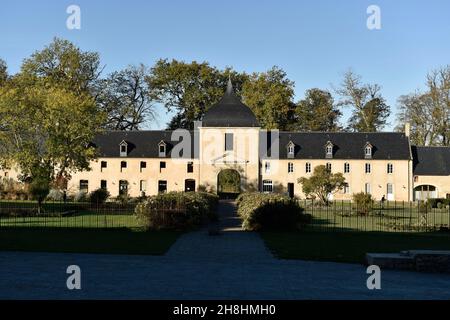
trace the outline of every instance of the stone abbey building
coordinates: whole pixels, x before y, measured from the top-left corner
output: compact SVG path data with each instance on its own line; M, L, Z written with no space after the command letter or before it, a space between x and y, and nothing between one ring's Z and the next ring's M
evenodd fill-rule
M261 129L255 115L235 94L230 81L222 99L209 109L193 131L180 130L170 131L109 131L98 136L92 141L98 152L98 159L92 162L90 171L73 173L68 186L68 193L89 192L99 188L106 188L113 197L125 192L133 197L155 194L159 192L206 190L216 192L226 192L231 190L222 190L225 180L232 178L235 188L232 192L248 191L279 192L303 198L302 187L297 181L299 177L309 177L317 165L325 165L333 172L342 172L346 181L346 187L329 197L336 199L351 199L353 193L362 192L371 193L377 200L385 196L386 200L410 201L434 197L450 197L450 147L418 147L410 145L408 124L404 133L390 132L367 133L329 132L301 132L269 131ZM0 171L1 176L14 176L14 172Z

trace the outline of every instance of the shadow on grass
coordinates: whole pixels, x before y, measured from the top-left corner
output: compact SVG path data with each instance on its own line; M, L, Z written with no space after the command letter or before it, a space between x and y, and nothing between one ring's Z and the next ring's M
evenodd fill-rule
M0 250L7 251L27 251L50 252L85 253L120 254L145 255L162 255L166 253L171 246L182 233L178 231L143 231L139 229L117 228L106 229L70 228L60 228L56 227L44 228L19 228L9 227L0 229Z
M364 263L365 254L369 252L381 252L385 253L416 249L441 250L450 250L450 233L435 232L415 233L397 233L366 231L364 232L324 232L309 230L305 230L300 232L261 232L260 234L269 249L278 257L284 259L295 259L325 261L356 263Z

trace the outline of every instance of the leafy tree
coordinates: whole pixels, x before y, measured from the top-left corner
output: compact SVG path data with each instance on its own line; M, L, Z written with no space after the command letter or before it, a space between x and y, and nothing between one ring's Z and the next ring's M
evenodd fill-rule
M342 173L337 173L333 174L323 165L319 165L314 168L314 171L310 178L302 177L298 179L298 183L302 184L302 189L304 194L308 196L312 195L318 198L320 202L324 204L328 204L328 196L342 189L345 185L345 179Z
M242 94L244 102L250 107L259 121L261 126L266 129L276 129L285 130L288 125L289 119L294 107L292 101L294 94L294 83L287 78L286 72L275 66L266 72L260 73L253 73L245 83L244 81Z
M411 126L410 140L417 145L446 146L450 146L450 66L446 66L431 72L427 76L427 91L423 92L417 92L407 95L401 96L398 101L400 111L397 116L398 122L397 130L402 131L405 123L409 122Z
M7 86L0 89L0 128L4 129L0 133L0 145L1 155L4 161L18 165L24 180L46 182L58 181L62 177L69 177L72 171L89 170L89 161L95 158L95 149L90 143L104 120L103 113L99 112L92 97L87 94L77 94L64 88L50 87L36 83L32 86L24 85L20 81L20 76Z
M35 177L31 182L29 185L29 191L32 196L32 198L38 202L38 214L42 213L41 212L42 204L45 199L49 193L50 191L50 185L48 180L44 177Z
M33 83L38 79L44 82L46 86L61 87L67 90L79 93L89 93L93 94L97 79L99 78L101 72L99 54L94 52L83 52L70 41L57 38L54 38L53 42L40 51L37 51L24 61L21 68L21 75L24 80Z
M437 140L437 136L435 128L435 122L433 119L433 107L429 94L417 92L407 95L400 96L398 100L399 111L398 116L398 125L396 130L400 132L404 131L404 124L408 122L411 126L410 139L412 144L421 146L436 145Z
M101 81L99 93L97 100L102 110L106 112L107 116L107 121L104 128L116 130L137 130L147 121L154 118L154 114L153 107L150 101L148 83L144 80L148 72L146 67L142 64L138 66L130 66L123 70L111 73L106 79Z
M0 87L4 85L5 84L7 79L8 79L8 75L6 62L2 59L0 59Z
M155 63L151 70L150 74L147 78L148 85L150 89L150 98L157 103L162 103L168 111L177 111L177 113L168 125L170 129L182 128L193 129L193 122L201 119L207 109L219 100L222 96L226 87L228 76L232 76L235 86L239 90L242 76L238 75L229 69L222 73L214 67L210 66L207 62L199 63L195 61L188 63L182 61L162 59Z
M340 131L341 129L339 125L338 120L341 115L341 113L338 108L334 104L334 100L330 92L320 89L314 88L306 91L305 99L298 102L295 114L297 118L296 119L291 127L293 130L308 131Z
M390 108L386 103L385 99L380 94L381 87L376 84L361 84L361 76L354 74L350 69L344 76L344 78L340 88L335 91L343 98L338 104L338 106L350 108L352 109L352 114L347 129L352 131L363 132L374 132L378 131L384 127L390 114Z

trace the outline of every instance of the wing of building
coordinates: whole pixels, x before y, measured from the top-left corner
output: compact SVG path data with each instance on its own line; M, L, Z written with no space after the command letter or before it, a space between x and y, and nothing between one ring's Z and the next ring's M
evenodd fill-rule
M73 173L67 189L70 193L87 192L104 187L114 196L125 193L131 196L150 195L160 192L206 190L216 192L262 191L287 193L292 196L305 197L297 178L311 176L316 166L325 165L333 172L342 172L346 180L346 188L331 196L335 199L351 199L352 193L363 192L371 193L377 200L383 197L389 200L409 201L431 197L450 197L450 148L418 147L410 145L408 129L405 133L390 132L374 133L315 132L291 132L262 130L252 110L240 101L229 82L223 98L208 110L195 130L155 131L111 131L97 136L93 142L98 152L98 159L92 162L90 171ZM14 176L13 171L0 172L4 176Z

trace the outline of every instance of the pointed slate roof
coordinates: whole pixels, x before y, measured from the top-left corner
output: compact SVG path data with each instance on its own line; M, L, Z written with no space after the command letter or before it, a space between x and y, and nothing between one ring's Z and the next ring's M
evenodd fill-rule
M413 169L414 175L444 176L450 175L450 147L429 147L411 146L411 148L414 160Z
M219 102L211 107L205 114L202 121L202 127L259 127L259 124L254 114L249 107L242 103L235 93L230 79L229 79L226 91L224 95Z

